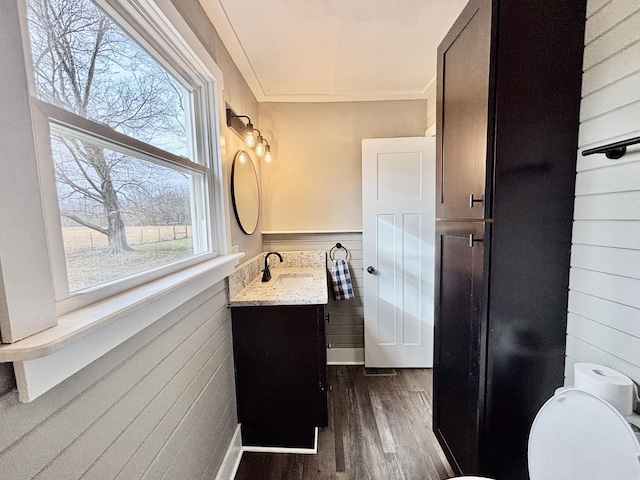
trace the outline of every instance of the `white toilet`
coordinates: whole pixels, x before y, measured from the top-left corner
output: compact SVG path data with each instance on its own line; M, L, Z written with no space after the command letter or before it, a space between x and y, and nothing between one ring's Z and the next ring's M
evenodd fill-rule
M626 419L610 404L596 396L581 390L567 389L558 393L545 403L536 416L529 436L528 455L528 465L531 480L640 480L640 433L635 433L627 419L639 424L637 415ZM486 477L464 476L455 479L478 480Z

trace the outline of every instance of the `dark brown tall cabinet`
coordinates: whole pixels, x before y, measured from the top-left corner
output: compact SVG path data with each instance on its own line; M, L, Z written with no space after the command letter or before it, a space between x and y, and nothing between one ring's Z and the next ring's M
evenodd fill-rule
M465 474L480 474L503 480L528 479L526 452L529 430L539 408L563 382L569 270L586 1L568 0L471 0L438 49L437 156L436 314L434 376L434 430L455 470Z

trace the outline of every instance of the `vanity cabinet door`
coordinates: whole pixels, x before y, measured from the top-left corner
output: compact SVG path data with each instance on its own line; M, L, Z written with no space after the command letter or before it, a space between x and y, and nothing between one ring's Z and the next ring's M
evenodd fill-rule
M327 376L327 346L325 328L326 315L324 306L319 306L316 310L316 326L318 346L317 349L318 373L318 384L319 392L317 396L317 404L315 408L318 412L317 422L316 426L324 427L328 425L328 394L329 386Z
M237 307L232 309L232 320L238 414L240 423L262 424L266 423L289 424L299 426L325 426L327 422L326 375L326 361L322 364L324 345L324 309L322 305L304 306Z
M489 226L481 222L450 223L438 222L436 233L436 296L434 376L434 430L455 470L467 474L477 474L480 468L478 451L482 408L479 400L483 397L482 347L485 343L485 326L482 297L483 287L483 266L485 251L485 244L488 240Z

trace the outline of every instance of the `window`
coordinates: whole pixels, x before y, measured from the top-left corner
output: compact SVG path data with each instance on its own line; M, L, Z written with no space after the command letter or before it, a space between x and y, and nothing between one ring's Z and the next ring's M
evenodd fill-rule
M21 402L31 401L229 276L243 254L231 254L220 151L220 127L218 115L223 98L223 73L170 0L10 0L2 7L0 57L5 60L0 83L10 89L6 102L4 167L0 180L0 218L6 227L0 235L0 328L4 344L0 348L0 362L13 362ZM114 237L115 246L110 249L107 231L117 217L122 222L115 226L132 250L125 248L122 237ZM90 233L74 250L72 228ZM149 89L162 93L153 104L143 100ZM121 121L102 116L126 111L133 115ZM139 92L123 80L146 82ZM107 91L99 98L94 87L101 82ZM173 115L157 119L158 108ZM107 55L98 61L96 50ZM109 39L104 50L97 48Z
M123 22L117 22L90 0L29 0L28 18L33 64L33 81L37 105L47 118L46 125L35 128L45 132L46 145L38 150L49 164L51 192L43 191L48 224L56 226L49 232L56 301L79 307L216 254L210 219L211 163L203 139L208 138L205 119L211 116L207 87L188 67L135 41Z

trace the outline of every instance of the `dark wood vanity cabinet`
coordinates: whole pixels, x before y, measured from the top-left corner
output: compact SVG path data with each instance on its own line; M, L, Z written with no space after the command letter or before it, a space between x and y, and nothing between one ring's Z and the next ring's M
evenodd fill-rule
M252 306L232 308L232 323L238 415L238 419L242 426L243 444L248 445L312 448L314 428L327 426L327 397L326 354L324 305Z
M434 364L433 429L456 473L512 480L528 480L527 461L528 434L537 411L563 382L569 271L577 148L585 10L586 1L471 0L438 48L437 148L436 301Z

